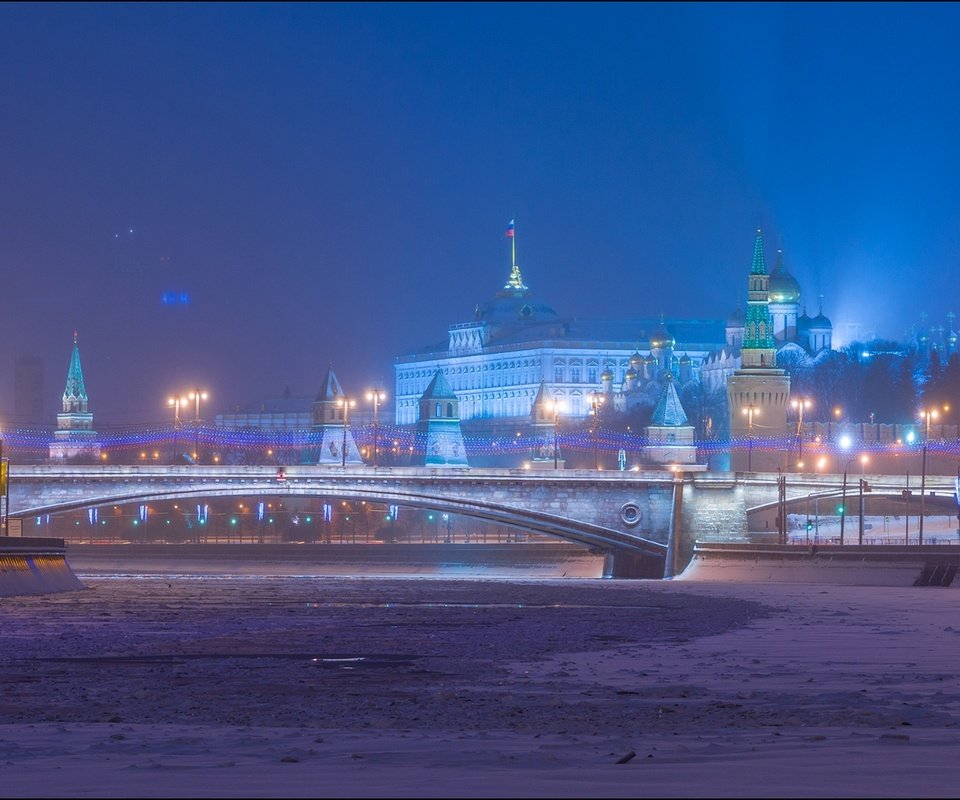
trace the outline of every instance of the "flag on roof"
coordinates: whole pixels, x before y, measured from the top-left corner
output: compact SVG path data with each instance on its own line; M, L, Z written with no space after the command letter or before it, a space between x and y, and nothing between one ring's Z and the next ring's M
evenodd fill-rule
M505 237L510 238L514 238L514 230L515 226L512 218L508 225L505 233Z

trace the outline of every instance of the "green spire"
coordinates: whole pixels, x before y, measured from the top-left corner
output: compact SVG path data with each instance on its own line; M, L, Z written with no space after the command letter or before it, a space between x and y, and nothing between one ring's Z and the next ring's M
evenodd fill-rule
M65 404L69 401L80 401L85 404L88 400L85 387L77 342L77 333L75 330L73 348L71 356L63 399Z
M758 226L754 254L750 275L766 275L766 271L761 230Z

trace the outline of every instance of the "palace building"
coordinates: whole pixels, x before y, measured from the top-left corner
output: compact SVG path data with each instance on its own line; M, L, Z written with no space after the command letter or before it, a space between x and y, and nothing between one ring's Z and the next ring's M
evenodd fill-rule
M667 371L682 379L699 380L699 370L709 355L725 345L723 321L639 318L625 319L587 319L560 316L551 306L535 297L524 282L519 266L514 262L507 283L489 301L477 305L472 319L451 326L443 343L419 349L395 359L395 416L397 425L414 425L418 419L420 398L438 371L442 371L448 384L459 400L460 421L528 420L542 381L568 417L585 417L590 413L592 398L598 392L618 393L617 408L627 408L629 396L645 397L652 406L660 395Z

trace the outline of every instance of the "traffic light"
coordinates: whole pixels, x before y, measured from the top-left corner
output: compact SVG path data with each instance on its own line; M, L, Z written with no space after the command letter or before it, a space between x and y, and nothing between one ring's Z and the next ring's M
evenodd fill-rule
M838 505L837 508L837 513L842 516L844 513L844 506L842 505Z
M808 519L806 522L806 528L807 532L812 530L814 526L812 522Z

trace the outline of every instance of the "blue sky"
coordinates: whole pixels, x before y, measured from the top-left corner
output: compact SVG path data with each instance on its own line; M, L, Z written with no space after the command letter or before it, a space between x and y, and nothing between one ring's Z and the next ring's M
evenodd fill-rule
M278 395L287 384L295 394L313 395L330 363L350 393L380 381L391 389L394 357L437 341L500 288L510 272L507 221L516 218L518 258L527 286L562 315L725 317L744 298L756 226L763 227L769 268L779 246L812 314L822 293L824 312L835 322L854 321L896 339L924 313L937 325L955 308L960 231L959 6L949 3L643 4L3 4L0 9L0 263L5 334L0 342L0 365L28 352L45 358L51 423L63 388L73 330L78 330L91 407L102 426L165 420L167 394L201 384L210 391L212 412ZM12 377L0 385L0 413L12 407Z

